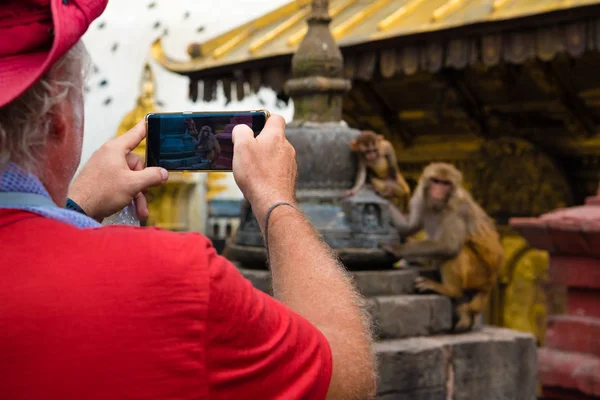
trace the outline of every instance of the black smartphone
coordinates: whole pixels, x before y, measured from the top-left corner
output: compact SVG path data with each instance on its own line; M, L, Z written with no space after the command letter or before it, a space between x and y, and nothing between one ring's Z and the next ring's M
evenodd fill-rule
M259 111L225 112L150 113L146 117L147 138L146 151L146 166L159 166L171 171L232 171L233 152L232 132L235 125L246 124L253 130L255 137L263 130L270 113L264 109Z

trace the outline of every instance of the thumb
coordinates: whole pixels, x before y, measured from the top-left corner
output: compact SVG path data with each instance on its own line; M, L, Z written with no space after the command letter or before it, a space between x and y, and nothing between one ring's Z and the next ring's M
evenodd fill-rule
M251 143L254 139L254 133L251 128L247 125L243 124L240 124L235 126L232 132L232 142L236 145L240 146Z
M132 177L131 187L130 188L131 192L137 193L142 192L153 186L157 186L165 182L168 178L168 173L166 169L158 167L149 167L139 171L131 171Z

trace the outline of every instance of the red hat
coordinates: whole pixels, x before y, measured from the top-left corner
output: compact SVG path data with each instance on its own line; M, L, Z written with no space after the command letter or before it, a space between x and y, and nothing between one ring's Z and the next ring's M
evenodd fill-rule
M56 61L73 47L86 31L91 23L105 10L108 0L9 0L0 2L0 108L17 98L22 94L46 73Z

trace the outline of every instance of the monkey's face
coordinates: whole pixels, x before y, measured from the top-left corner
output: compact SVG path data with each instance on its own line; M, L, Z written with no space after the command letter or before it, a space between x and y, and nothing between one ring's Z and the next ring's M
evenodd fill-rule
M431 205L435 207L443 206L448 200L453 188L451 181L440 179L434 177L430 179L428 183L429 191L429 200Z
M377 159L379 155L378 147L376 142L372 142L367 144L361 145L361 151L363 155L367 161L373 161Z
M211 128L206 126L203 126L201 130L201 135L204 137L208 137L211 132Z

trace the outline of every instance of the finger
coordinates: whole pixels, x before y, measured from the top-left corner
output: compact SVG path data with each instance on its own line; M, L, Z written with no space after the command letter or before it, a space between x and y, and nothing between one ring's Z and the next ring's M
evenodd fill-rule
M127 164L130 170L135 171L139 171L143 170L145 165L145 161L143 157L137 154L133 153L129 153L126 157Z
M240 124L235 126L232 132L232 139L234 146L238 146L247 144L251 143L255 140L254 137L254 133L252 129L248 126L244 124Z
M147 205L147 200L144 195L141 192L136 195L134 200L135 202L137 214L140 221L144 221L148 218L149 214L148 208Z
M168 178L168 173L165 169L158 167L151 167L138 171L131 171L131 185L130 187L131 193L139 193L144 191L151 187L159 185L165 182Z
M129 153L139 145L146 136L146 126L144 119L137 123L134 127L127 132L113 140L120 147L124 149L126 153Z
M276 137L285 138L285 132L286 124L285 120L282 116L277 114L272 114L268 119L263 130L259 136L259 137L264 135L270 137Z

